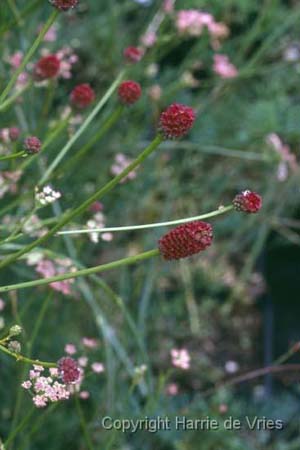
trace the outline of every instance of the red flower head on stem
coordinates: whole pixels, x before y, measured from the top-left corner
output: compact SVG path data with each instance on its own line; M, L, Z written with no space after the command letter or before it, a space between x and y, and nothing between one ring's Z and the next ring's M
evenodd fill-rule
M37 137L33 136L29 137L24 140L24 149L27 154L37 154L41 150L41 146L42 146L41 142Z
M59 373L62 380L65 384L70 384L75 383L80 380L81 373L80 369L78 365L77 361L70 357L62 357L58 362L57 364Z
M136 63L140 61L142 59L143 55L143 51L137 47L132 46L128 46L124 51L123 54L128 63Z
M95 93L94 91L89 84L85 83L86 84L81 84L75 87L72 91L70 97L72 104L78 108L83 109L89 106L95 99Z
M142 93L142 90L140 84L136 82L131 80L128 80L121 83L118 89L118 94L121 102L126 105L130 105L135 103L140 97Z
M164 137L168 139L173 139L180 138L188 133L192 127L194 123L196 116L195 112L192 108L181 104L175 103L171 105L161 114L159 124L159 128Z
M198 253L204 250L212 244L213 234L212 226L208 223L200 221L194 221L186 224L180 225L166 233L159 241L159 250L165 260L174 260L187 257Z
M52 5L58 9L62 11L66 11L73 8L77 6L79 2L79 0L49 0Z
M9 127L9 136L11 140L11 141L15 141L18 140L19 137L21 133L21 130L19 128L15 127L11 127L10 129Z
M248 213L256 213L261 209L262 205L262 197L258 194L249 190L246 190L236 195L232 203L233 203L234 209L238 211L242 211Z
M54 78L58 75L60 68L61 63L59 59L55 54L51 54L43 57L37 62L34 68L34 73L35 77L39 80L44 80L52 78Z

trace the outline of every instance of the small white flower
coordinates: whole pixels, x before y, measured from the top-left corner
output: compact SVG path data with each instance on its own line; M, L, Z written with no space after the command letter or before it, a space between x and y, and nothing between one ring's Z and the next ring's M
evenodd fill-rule
M43 206L54 203L55 201L61 197L61 193L58 191L56 191L48 185L39 190L38 186L37 188L36 186L35 192L35 196L36 202Z

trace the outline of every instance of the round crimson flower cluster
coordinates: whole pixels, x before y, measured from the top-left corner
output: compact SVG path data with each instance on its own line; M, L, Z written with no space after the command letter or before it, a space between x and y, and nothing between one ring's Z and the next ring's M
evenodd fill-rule
M15 127L11 127L10 129L9 127L9 137L11 141L15 141L18 140L19 137L21 133L21 130L19 128Z
M200 221L194 221L186 224L180 225L166 233L159 241L159 250L165 260L176 260L190 256L204 250L212 244L213 234L212 226L208 223Z
M25 150L27 154L37 154L41 150L41 146L42 146L41 142L37 137L33 136L29 137L24 140L24 150Z
M52 5L58 9L62 11L66 11L73 8L77 6L79 2L79 0L49 0Z
M69 384L76 383L80 378L81 372L79 367L77 361L70 357L63 357L57 362L59 374L62 380L65 384Z
M140 61L142 59L143 55L143 51L137 47L131 46L125 49L123 53L124 56L128 63L136 63Z
M120 99L123 104L128 105L134 104L140 97L142 93L142 90L140 84L136 82L131 80L128 80L121 83L118 89L118 94Z
M246 190L236 195L232 203L233 203L234 209L238 211L242 211L248 213L256 213L261 209L262 205L262 197L258 194L249 190Z
M43 57L36 63L34 70L34 74L38 80L45 80L50 78L54 78L58 75L60 68L61 63L59 59L55 54L51 54Z
M81 84L75 87L72 91L70 96L72 104L78 108L82 109L87 107L94 101L96 96L94 91L89 84L85 83L86 84Z
M167 108L160 116L159 128L164 137L170 139L174 139L179 138L187 134L192 127L194 123L196 116L195 111L190 107L178 103L174 103Z

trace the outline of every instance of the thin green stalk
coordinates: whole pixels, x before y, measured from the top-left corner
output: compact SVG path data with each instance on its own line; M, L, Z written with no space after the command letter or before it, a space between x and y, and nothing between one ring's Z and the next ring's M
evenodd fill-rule
M13 159L21 157L25 155L26 154L25 151L20 151L20 152L9 154L11 155L5 155L7 156L0 157L0 162Z
M44 367L47 368L57 367L57 363L46 362L35 359L36 360L23 356L23 355L12 352L4 346L0 345L0 350L13 358L18 362L22 362L28 364L34 365L39 365Z
M3 260L0 264L0 269L14 262L20 257L41 244L45 242L52 236L56 234L61 228L83 212L93 203L101 198L115 187L133 170L137 167L151 154L152 154L162 141L163 137L158 134L145 150L123 170L120 174L116 176L105 185L97 191L84 202L76 208L66 213L56 225L44 235Z
M11 285L0 287L0 292L7 292L13 290L18 290L37 286L46 285L55 282L63 281L69 279L74 279L82 276L86 276L106 271L128 265L131 265L144 260L157 256L160 254L158 249L154 249L149 251L133 256L125 258L108 263L93 267L76 271L77 272L70 272L55 276ZM19 356L9 352L13 356L20 360ZM0 350L3 349L0 345Z
M53 11L48 20L43 27L40 32L33 44L24 57L21 64L16 71L15 71L6 87L2 93L0 97L0 108L11 90L15 84L19 76L26 66L32 57L43 40L45 35L56 19L59 13L57 10Z
M13 431L6 441L5 441L4 446L5 450L9 448L7 447L11 442L17 435L19 433L22 431L33 415L36 409L35 407L32 407L29 412L20 423Z
M0 112L7 110L16 100L19 97L25 92L32 86L32 82L29 82L21 89L16 90L13 94L4 101L0 106Z
M61 231L56 234L59 235L85 234L87 234L94 232L102 233L111 232L128 231L139 230L155 228L175 225L182 224L197 220L202 220L218 216L233 210L233 206L231 205L224 207L220 207L219 209L212 212L192 217L170 221L157 223L153 223L141 225L136 225L120 227L97 228L93 229L85 229L73 230Z
M120 105L107 119L97 133L75 154L71 160L67 161L67 163L63 165L62 170L65 174L70 175L70 168L72 168L83 158L93 145L95 145L104 135L117 121L121 115L124 109L124 105Z
M45 183L67 153L78 139L88 127L93 120L100 111L105 105L111 96L118 86L120 82L124 77L125 71L123 70L118 76L97 104L77 131L61 150L58 154L54 160L50 165L42 177L39 183L40 185Z
M15 3L15 0L7 0L7 3L19 27L20 26L24 23L23 22L20 15L19 11Z
M81 407L80 402L78 398L78 395L75 395L75 402L76 408L80 421L81 426L85 440L88 450L94 450L94 446L93 446L87 427L86 421Z

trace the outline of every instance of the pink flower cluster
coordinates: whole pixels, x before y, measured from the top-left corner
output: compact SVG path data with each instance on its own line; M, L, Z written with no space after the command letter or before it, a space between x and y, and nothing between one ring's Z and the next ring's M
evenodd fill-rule
M128 167L128 165L133 161L125 155L121 153L117 153L114 159L114 163L111 167L111 173L115 176L120 174L124 169ZM137 175L135 171L132 171L120 182L123 183L126 181L135 179Z
M94 212L92 218L87 221L87 228L92 229L100 228L104 228L106 219L104 213L102 212L103 206L100 202L97 202L91 206L91 212ZM91 242L96 243L100 242L99 241L99 236L104 241L109 242L113 240L113 234L108 232L102 233L100 233L93 231L90 232L89 235Z
M170 353L171 353L172 365L183 370L188 370L190 367L190 355L187 349L184 348L180 349L174 349L176 348L172 349Z
M57 368L50 368L48 377L40 374L45 370L42 366L34 365L32 370L30 370L29 375L29 379L24 381L22 384L23 388L31 391L33 395L32 399L35 406L39 408L45 407L50 403L59 401L68 400L70 396L70 392L66 384L61 383L58 379L59 373Z
M216 54L215 56L214 54L214 61L213 68L214 72L222 78L225 79L235 78L238 74L238 71L236 67L231 63L227 55L220 54Z
M18 170L16 171L5 171L1 172L0 177L0 198L3 198L5 194L10 193L15 194L17 191L17 183L21 177L22 173L22 171Z
M279 136L275 133L272 133L267 136L266 141L275 151L279 157L280 161L277 168L277 177L278 181L284 181L288 178L289 172L294 172L298 169L298 165L296 157L294 153L292 153L289 146L283 143Z
M216 22L213 16L206 12L193 9L188 10L183 10L179 11L177 15L176 26L180 34L185 34L196 37L201 35L205 29L207 30L210 35L212 41L212 45L215 49L219 48L220 44L220 40L226 38L229 34L229 29L224 23L220 22Z
M72 261L67 258L63 259L50 260L42 257L40 259L34 262L36 271L40 274L45 278L46 278L62 274L66 272L75 271L77 269L73 266ZM66 280L52 283L50 285L54 290L62 293L65 295L72 295L71 284L75 281L71 279Z

